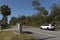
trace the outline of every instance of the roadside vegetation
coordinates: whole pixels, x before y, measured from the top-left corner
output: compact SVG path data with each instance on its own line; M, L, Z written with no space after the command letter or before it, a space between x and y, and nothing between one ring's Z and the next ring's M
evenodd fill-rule
M4 5L0 6L0 11L1 13L0 14L3 16L1 20L0 21L0 27L1 29L5 29L9 27L9 28L12 27L12 26L17 24L18 23L22 23L22 25L27 26L36 27L40 27L40 25L45 24L51 24L55 26L57 30L58 28L60 31L60 3L58 4L55 3L50 6L50 13L45 7L41 6L41 5L39 1L40 0L33 0L32 2L33 10L35 10L37 12L30 16L26 16L24 15L16 17L14 15L9 22L9 25L8 23L8 19L7 18L10 14L11 16L11 9L8 5L2 4ZM12 32L16 32L14 31L0 31L0 40L34 40L36 39L31 36L27 34L20 34L16 35Z
M2 12L0 14L3 16L1 21L1 25L2 27L0 28L4 29L7 28L8 22L7 15L8 17L11 13L11 10L8 5L4 5L6 4L2 5L0 8L0 12Z
M33 9L37 12L31 16L26 16L24 15L16 17L12 17L10 21L10 24L15 25L17 24L15 23L23 23L23 25L27 26L31 26L38 27L43 24L50 24L54 25L57 29L60 29L60 25L59 27L60 23L60 4L53 3L50 7L50 13L47 9L46 11L46 8L41 6L40 2L37 0L33 0L32 3Z
M17 35L10 40L36 40L36 39L29 35L25 34L19 34L21 35Z
M9 27L11 25L16 25L17 23L21 23L25 26L31 26L38 27L43 24L50 24L54 25L58 30L60 28L59 24L60 26L60 4L53 3L50 7L50 13L45 7L41 6L41 5L39 1L40 0L32 0L33 11L34 9L36 12L36 13L30 16L26 16L24 15L16 17L13 16L9 22L10 24L7 23L8 20L7 17L8 16L11 14L11 8L8 7L10 6L3 4L5 5L0 6L0 9L1 13L0 14L3 15L2 20L0 20L0 24L2 27L1 28L3 29ZM59 26L59 27L58 28L58 26Z
M0 31L0 40L35 40L35 37L34 39L31 35L25 34L20 34L14 35L16 34L12 33L17 31Z

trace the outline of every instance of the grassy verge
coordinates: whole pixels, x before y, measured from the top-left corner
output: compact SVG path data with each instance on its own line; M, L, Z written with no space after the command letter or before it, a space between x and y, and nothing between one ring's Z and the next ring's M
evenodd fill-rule
M12 31L1 31L0 34L0 40L11 40L11 39L14 35Z
M25 34L19 34L21 35L17 35L11 40L37 40L32 37L32 36Z
M0 34L0 40L35 40L33 37L27 34L21 34L15 35L13 32L15 31L1 31Z

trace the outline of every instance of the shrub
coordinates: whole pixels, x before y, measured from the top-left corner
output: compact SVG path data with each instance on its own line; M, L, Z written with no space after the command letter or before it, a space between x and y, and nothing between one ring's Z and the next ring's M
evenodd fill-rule
M56 29L60 29L60 25L58 25L57 24Z

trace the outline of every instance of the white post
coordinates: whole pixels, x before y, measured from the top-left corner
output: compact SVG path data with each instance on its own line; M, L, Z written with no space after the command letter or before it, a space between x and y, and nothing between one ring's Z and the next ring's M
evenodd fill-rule
M18 22L17 27L18 25L18 30L20 33L20 24Z
M18 30L21 34L22 32L22 24L18 23L17 26L18 24Z

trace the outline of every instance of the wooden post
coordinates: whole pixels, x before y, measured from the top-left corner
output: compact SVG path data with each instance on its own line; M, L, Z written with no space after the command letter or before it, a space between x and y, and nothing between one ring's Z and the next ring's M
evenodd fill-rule
M22 23L20 25L20 33L22 33L23 32Z

